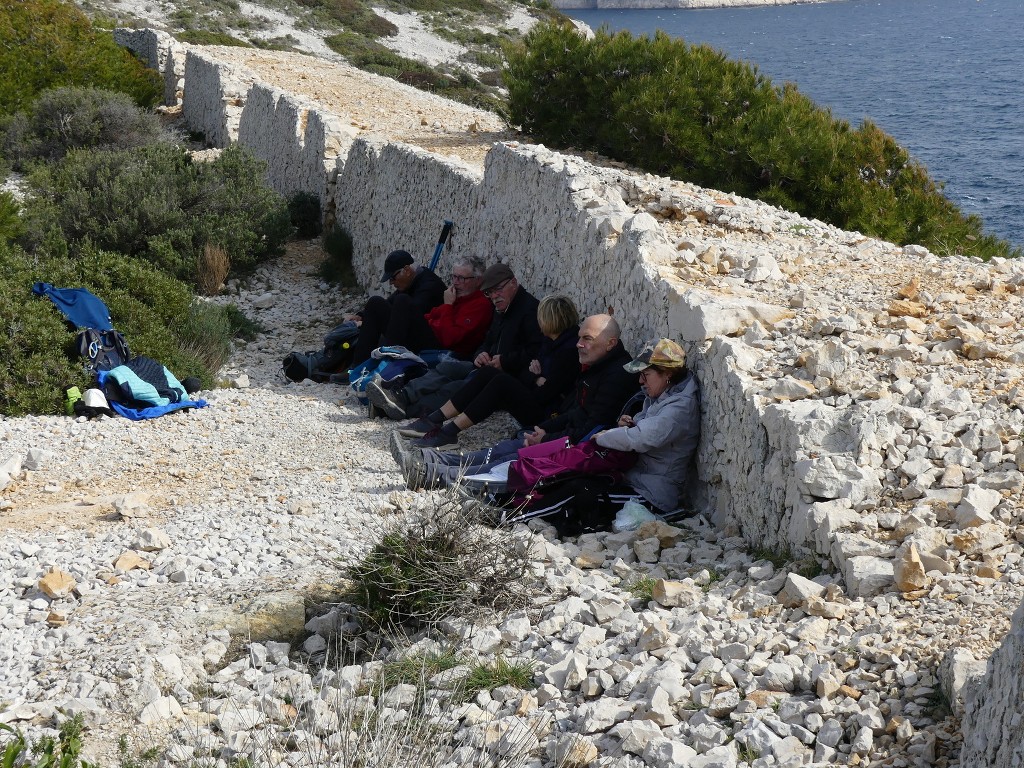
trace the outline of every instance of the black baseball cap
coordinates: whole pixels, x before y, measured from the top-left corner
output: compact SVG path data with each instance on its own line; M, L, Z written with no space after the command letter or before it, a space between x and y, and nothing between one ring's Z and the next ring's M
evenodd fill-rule
M379 282L388 282L400 270L406 266L414 263L414 259L411 254L404 250L395 250L388 255L385 260L383 273Z

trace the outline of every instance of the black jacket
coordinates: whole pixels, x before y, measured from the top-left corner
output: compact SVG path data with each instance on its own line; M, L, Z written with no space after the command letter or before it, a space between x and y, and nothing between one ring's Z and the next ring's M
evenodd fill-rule
M425 267L418 267L416 276L406 291L402 292L395 291L387 299L392 302L399 293L404 293L408 295L415 306L418 314L424 315L432 309L442 303L446 285L433 271Z
M623 406L639 389L638 375L627 371L622 367L632 359L620 341L607 355L584 371L577 381L574 393L564 402L563 411L539 425L547 433L545 440L567 435L574 444L599 427L606 428L615 427Z
M490 326L483 342L476 354L486 350L492 357L500 354L502 370L514 376L527 369L531 361L537 357L544 337L539 328L536 315L539 301L520 285L504 313L495 312Z
M541 364L542 375L546 381L537 388L535 383L539 377L525 369L520 373L519 378L533 388L537 405L547 413L553 413L557 411L576 382L580 374L580 364L576 345L578 338L578 326L574 325L562 333L554 340L544 337L537 358Z

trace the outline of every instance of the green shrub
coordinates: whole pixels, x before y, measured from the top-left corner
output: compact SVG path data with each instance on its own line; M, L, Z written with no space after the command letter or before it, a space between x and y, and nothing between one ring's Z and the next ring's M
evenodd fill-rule
M723 53L704 45L691 46L659 32L652 38L600 30L592 41L585 40L570 25L553 23L533 28L522 45L508 47L504 79L509 91L508 119L545 144L592 150L660 174L765 201L838 225L900 243L918 242L942 254L953 251L983 257L1021 255L1006 242L983 234L981 220L974 216L964 216L928 176L927 171L890 137L867 121L856 130L804 96L791 83L777 88L751 64L729 60Z
M24 226L20 217L21 206L10 192L0 191L0 243L9 243L21 237L24 233Z
M236 328L227 310L194 303L189 286L142 262L87 247L75 258L36 259L17 248L0 245L0 260L6 267L0 275L0 414L62 413L62 393L67 386L75 385L84 390L93 383L73 348L74 333L51 302L32 295L31 284L42 280L61 287L85 287L101 298L110 310L114 326L124 334L133 354L147 355L166 365L179 379L196 375L209 388Z
M358 284L353 267L353 241L348 231L341 227L336 226L322 236L322 247L326 254L324 261L320 264L319 275L327 282L349 288L357 288Z
M288 200L288 207L291 223L295 230L298 237L306 239L319 235L322 230L322 217L319 197L311 193L305 192L296 192Z
M241 47L251 47L249 43L227 33L198 29L189 29L176 34L177 39L181 42L198 45L215 45Z
M368 4L357 0L298 0L301 5L319 10L332 20L341 24L349 31L366 37L375 38L385 36L392 36L398 33L398 27L391 22L375 13Z
M21 732L5 724L0 724L0 731L6 731L13 737L0 752L0 768L16 768L22 766L26 768L93 768L93 764L89 763L81 758L83 719L80 714L64 722L60 727L57 740L47 735L31 746Z
M193 163L182 148L166 145L155 145L127 151L73 151L53 167L37 169L29 179L35 194L25 208L26 244L44 256L75 255L84 243L146 261L183 280L192 280L206 244L215 244L227 251L233 269L245 271L279 252L291 231L286 202L262 183L264 164L236 145L226 150L213 163Z
M158 140L162 132L159 120L154 114L144 112L125 94L93 88L67 87L44 92L26 112L20 113L7 122L6 129L0 133L0 146L15 168L21 171L29 160L40 159L51 161L59 160L71 150L79 148L111 148L124 149L151 144Z
M481 525L465 512L457 495L452 491L435 501L434 507L413 518L391 522L365 556L347 566L345 575L351 584L349 599L375 627L388 631L403 627L410 629L433 626L452 617L471 619L493 612L499 613L525 604L528 594L529 557L510 532Z
M158 73L148 69L128 51L116 45L108 32L93 29L87 17L71 3L58 0L6 0L0 3L0 62L0 115L27 109L39 93L59 86L92 86L126 93L142 106L157 104L162 92L162 85Z
M353 66L453 100L481 108L499 111L504 111L504 101L496 95L495 91L460 69L453 73L444 72L417 61L402 56L382 45L352 32L344 32L325 38L325 43L337 53L346 57Z

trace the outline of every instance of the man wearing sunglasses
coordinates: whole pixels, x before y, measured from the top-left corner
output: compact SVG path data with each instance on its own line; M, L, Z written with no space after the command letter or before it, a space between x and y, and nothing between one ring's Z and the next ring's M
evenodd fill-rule
M360 322L360 330L352 352L352 361L358 363L368 359L372 350L383 344L404 346L414 352L438 346L436 337L424 318L425 314L443 302L446 289L444 282L430 269L415 265L415 260L407 251L397 250L390 253L385 260L381 283L387 282L395 289L389 297L374 296L369 299L361 312L349 318Z

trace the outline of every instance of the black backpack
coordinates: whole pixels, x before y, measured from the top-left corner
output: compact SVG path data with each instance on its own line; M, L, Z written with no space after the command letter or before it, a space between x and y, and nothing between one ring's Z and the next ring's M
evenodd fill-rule
M326 335L324 339L324 348L318 351L300 352L293 351L284 358L282 368L286 378L298 382L308 379L321 383L328 381L331 375L348 366L351 362L353 344L359 333L359 326L353 321L345 321Z
M76 335L75 342L76 351L85 359L85 366L94 374L99 371L106 371L121 365L131 358L131 354L123 334L115 330L99 330L92 328L87 328L82 330Z

